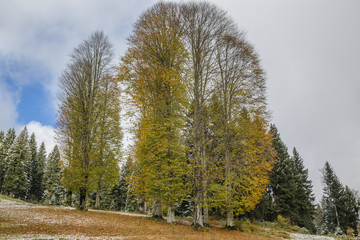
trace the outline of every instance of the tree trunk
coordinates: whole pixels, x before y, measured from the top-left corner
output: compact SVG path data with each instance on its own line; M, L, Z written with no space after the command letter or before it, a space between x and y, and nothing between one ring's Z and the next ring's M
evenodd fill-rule
M101 193L101 184L99 181L96 194L96 199L95 208L98 209L100 208L100 199L101 195L100 197Z
M87 189L83 187L79 189L79 209L82 210L86 210L86 201Z
M72 191L68 191L67 194L66 198L67 202L67 205L71 207L72 205Z
M161 203L161 201L157 199L154 199L153 204L153 217L156 218L162 218Z
M194 204L194 225L195 229L198 229L200 227L204 227L203 220L202 210L201 203L201 192L197 191L196 194Z
M208 190L204 189L203 198L204 203L203 206L203 222L204 226L209 226L209 219L208 206L207 195L207 191Z
M167 223L171 223L175 222L175 210L171 207L173 206L168 206L167 213Z
M230 228L233 229L234 227L234 217L233 212L228 210L227 215L226 224L226 228Z

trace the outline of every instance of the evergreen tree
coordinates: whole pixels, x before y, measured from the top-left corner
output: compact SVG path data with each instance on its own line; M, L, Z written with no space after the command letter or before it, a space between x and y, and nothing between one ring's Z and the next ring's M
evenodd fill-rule
M352 191L347 185L344 190L343 203L343 205L344 209L340 215L341 215L341 220L340 220L342 229L347 231L350 227L353 231L356 236L358 235L358 226L357 228L359 221L359 204L356 198L354 191Z
M312 184L308 177L308 170L304 167L302 158L294 147L292 158L288 153L288 149L281 139L277 129L275 125L271 125L271 130L273 134L273 147L277 152L276 159L276 163L272 171L270 178L270 182L266 192L257 208L251 215L263 219L272 221L276 219L279 214L290 219L292 223L301 227L306 227L309 231L314 232L316 231L313 221L314 207L313 203L314 199L314 195L312 191Z
M6 168L6 172L4 178L3 191L7 194L12 197L18 198L25 199L27 194L29 185L28 172L27 172L30 160L31 151L30 151L28 139L28 132L26 126L15 140L8 151L8 154L6 158L7 167Z
M46 164L44 175L44 184L45 188L44 195L43 197L45 202L51 204L58 205L63 203L64 197L65 192L60 183L61 177L61 170L59 165L60 159L60 153L57 146L55 146L51 153L49 155Z
M339 214L342 209L342 197L344 194L344 188L340 182L333 169L327 161L323 170L323 180L324 186L323 190L324 190L323 200L324 222L326 232L334 232L340 230L340 214Z
M29 188L29 191L27 195L28 200L35 200L36 198L34 195L34 185L33 187L34 180L34 176L36 169L35 171L36 165L35 167L36 162L37 152L37 144L36 140L35 135L36 134L32 133L29 140L30 155L30 159L28 169Z
M109 191L105 191L103 195L102 202L102 206L109 209L125 211L134 211L138 210L136 198L133 192L129 183L128 184L128 179L131 178L132 173L131 166L132 163L131 158L128 158L121 168L120 173L120 177L118 183Z
M14 128L10 128L12 129L9 129L6 135L0 143L0 192L3 192L4 179L7 167L6 160L9 148L13 143L15 139L16 136Z
M297 183L292 175L293 171L292 163L286 146L281 139L278 131L275 125L271 125L271 130L273 134L273 146L277 153L276 158L276 162L271 174L270 178L270 182L271 194L273 198L273 205L271 210L273 219L268 220L275 220L278 215L282 215L286 217L290 217L295 206L295 195L294 190L296 189Z
M43 141L38 150L36 154L35 158L32 159L32 162L31 187L29 192L32 197L37 201L41 201L44 189L43 182L44 169L46 160L46 152L44 143Z
M324 191L322 203L324 222L324 227L326 232L341 233L346 233L349 228L352 228L357 235L358 214L359 208L355 195L347 186L345 187L342 185L339 179L336 175L333 169L327 161L323 170L323 175Z
M291 219L295 224L301 227L305 227L309 230L314 233L316 230L313 221L313 217L315 209L313 203L315 199L312 189L312 184L308 177L308 170L304 167L302 158L294 147L292 159L294 166L293 172L296 184L297 183L295 191L295 209L293 209L293 213Z
M0 142L1 144L4 138L5 138L5 134L4 131L0 131Z

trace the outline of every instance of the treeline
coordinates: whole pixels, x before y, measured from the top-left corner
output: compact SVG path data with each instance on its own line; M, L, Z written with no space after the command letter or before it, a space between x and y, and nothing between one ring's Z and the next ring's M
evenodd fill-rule
M276 159L276 163L270 175L269 183L261 201L254 210L244 215L243 217L258 220L275 221L279 215L289 219L291 224L306 228L312 233L330 234L328 233L341 234L358 235L358 231L360 199L357 192L342 184L329 163L327 162L322 170L323 190L323 195L320 204L315 205L314 199L315 199L312 189L312 184L308 177L308 170L304 167L302 158L294 147L292 156L289 155L287 147L281 139L278 130L273 124L271 130L273 134L273 146L277 152Z
M60 153L56 145L51 153L47 156L44 143L41 143L40 147L37 146L36 136L33 132L29 138L26 126L17 137L14 128L9 129L6 134L0 130L0 192L9 196L33 202L44 202L50 204L63 204L65 189L61 187L60 182L61 175L60 164Z

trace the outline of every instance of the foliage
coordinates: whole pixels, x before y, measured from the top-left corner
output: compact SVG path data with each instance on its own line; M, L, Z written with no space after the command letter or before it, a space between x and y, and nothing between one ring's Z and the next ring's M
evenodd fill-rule
M173 208L178 200L184 193L185 188L181 176L187 172L187 167L185 163L183 144L180 137L183 120L181 116L182 107L186 102L184 98L184 86L181 76L186 55L184 47L180 40L181 34L175 4L158 3L141 16L136 24L133 33L129 39L130 46L126 55L122 60L122 64L119 71L119 78L127 87L127 91L140 112L140 119L136 134L134 174L131 178L131 182L139 196L146 196Z
M290 219L291 223L302 227L306 227L310 232L315 233L316 230L313 221L313 217L315 209L313 203L314 199L314 195L312 191L312 185L308 175L308 170L304 167L302 158L294 147L293 152L293 156L290 157L286 146L281 139L277 129L273 124L271 130L273 134L273 146L277 153L276 158L276 162L270 176L270 182L265 195L255 211L251 214L259 219L263 219L273 221L280 215Z
M350 190L347 186L344 187L335 173L333 169L328 162L326 162L323 171L324 193L322 201L322 205L324 222L324 228L325 232L340 233L346 233L348 228L354 229L354 233L357 235L358 216L359 208L359 204L356 199L354 192Z
M23 199L25 199L29 188L28 168L30 160L31 154L28 141L28 134L26 126L19 135L18 135L9 149L5 160L7 165L6 166L6 170L4 178L3 192L12 197Z
M57 146L55 146L51 153L50 153L46 162L45 170L44 175L44 186L45 188L43 196L43 201L46 203L54 205L60 205L64 204L65 195L65 191L62 187L60 183L61 176L60 159L60 154L59 150Z
M1 141L0 142L0 192L4 192L3 187L4 183L4 179L7 168L7 157L9 148L10 148L14 141L15 140L16 136L14 128L10 128L5 136L3 136Z
M85 41L75 48L70 60L59 81L60 91L60 106L58 110L58 116L57 123L58 127L57 136L59 142L62 150L64 165L66 170L64 174L65 179L64 184L71 191L75 190L79 192L80 209L86 209L86 198L88 190L94 189L98 180L99 172L96 172L99 162L108 159L113 163L114 156L103 158L105 156L98 151L103 150L105 154L108 149L108 142L102 141L100 145L96 145L97 141L108 133L104 132L106 127L107 120L107 110L114 110L108 105L104 105L107 95L107 88L112 76L112 46L106 36L101 32L95 32ZM118 120L112 117L119 113L115 112L109 116L110 122ZM104 167L110 170L115 166L112 164L105 164ZM118 133L117 129L109 128L114 134ZM112 138L107 140L118 142L118 138ZM108 101L113 101L116 97L111 97ZM113 106L115 111L119 106Z

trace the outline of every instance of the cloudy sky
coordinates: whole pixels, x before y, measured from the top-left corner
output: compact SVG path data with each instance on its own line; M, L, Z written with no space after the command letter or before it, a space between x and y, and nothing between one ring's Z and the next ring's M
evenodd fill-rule
M267 77L269 108L272 112L272 122L276 124L283 140L291 151L294 145L302 156L310 174L318 201L322 191L321 175L320 170L326 161L330 162L342 182L352 188L360 190L360 180L357 176L360 168L360 29L360 1L304 0L210 0L225 9L243 31L247 32L248 40L253 43L262 60L262 64L267 73ZM35 132L39 143L45 140L48 151L54 146L53 131L55 124L57 81L74 47L96 30L103 30L114 44L118 58L126 51L126 40L137 17L156 1L144 0L119 1L115 0L39 1L0 0L0 130L6 131L9 127L15 127L18 133L26 124L30 132Z

